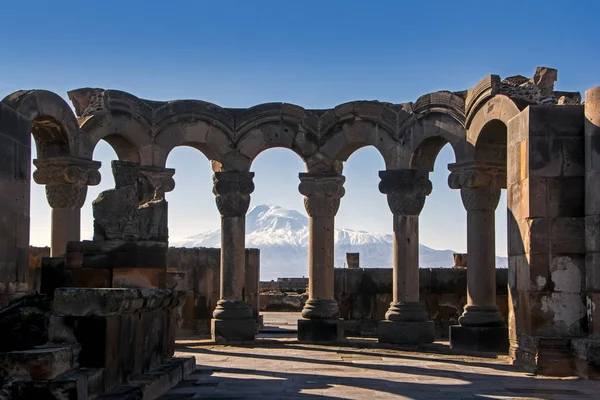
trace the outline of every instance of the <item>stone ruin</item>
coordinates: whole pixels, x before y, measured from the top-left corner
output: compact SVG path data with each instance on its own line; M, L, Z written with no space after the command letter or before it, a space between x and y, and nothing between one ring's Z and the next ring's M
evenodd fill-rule
M558 71L540 66L532 78L487 76L468 91L441 91L423 95L414 102L395 104L372 101L355 101L324 110L312 110L285 103L262 104L248 109L229 109L198 100L150 101L116 90L85 88L68 92L76 114L60 96L45 90L16 91L0 102L0 176L3 217L0 221L0 304L8 306L0 312L0 326L16 326L24 340L11 340L0 357L4 388L18 398L62 393L80 399L117 391L159 392L185 375L194 361L171 359L182 294L169 288L166 259L168 246L168 209L164 194L174 188L173 170L165 167L170 150L181 145L193 146L213 162L215 196L222 227L218 296L211 322L212 339L218 342L252 341L256 334L257 315L248 302L246 273L245 216L254 186L251 164L258 154L271 147L290 148L306 163L306 171L299 174L299 188L311 221L308 295L298 325L298 340L312 342L343 340L339 305L334 296L333 242L334 220L344 193L343 164L356 149L374 145L385 161L386 169L380 172L380 191L387 197L393 223L394 241L391 302L377 329L380 343L410 345L434 341L434 325L419 302L418 217L432 188L429 176L440 148L450 142L457 162L449 165L449 186L459 191L467 214L467 303L456 325L449 327L450 347L462 351L507 352L518 366L538 374L598 377L600 358L600 328L597 304L600 299L600 193L596 188L599 180L600 86L587 90L583 105L580 94L553 90ZM39 293L30 291L28 271L31 134L37 150L35 182L44 185L52 212L51 257L44 260ZM89 186L100 183L99 164L91 158L98 140L109 142L120 160L113 163L116 189L103 192L94 203L94 240L80 241L80 214ZM494 212L503 188L508 197L508 317L506 322L496 305L495 231Z

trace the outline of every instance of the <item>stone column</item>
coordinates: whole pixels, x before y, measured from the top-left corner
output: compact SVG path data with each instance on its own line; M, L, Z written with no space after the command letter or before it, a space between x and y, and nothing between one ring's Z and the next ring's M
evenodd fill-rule
M36 183L46 185L46 194L48 202L52 209L51 256L56 257L65 253L67 242L80 240L80 211L86 199L88 185L98 185L101 179L99 170L101 163L95 161L73 157L57 157L53 158L37 159L33 161L37 169L32 176Z
M450 343L452 347L484 351L508 352L508 332L496 302L495 211L499 201L501 190L506 184L506 167L497 164L466 163L449 165L451 172L448 181L451 188L461 190L461 197L467 213L467 304L463 313L459 320L460 326L450 326Z
M245 290L245 270L246 266L245 245L245 217L250 201L250 195L254 189L253 178L254 172L231 172L216 172L214 176L214 187L213 192L216 196L216 203L221 216L221 258L220 281L220 298L214 311L211 329L213 340L220 342L254 340L256 320L253 316L253 311L244 300Z
M341 199L345 192L343 186L345 179L342 175L335 173L299 173L300 182L299 192L305 196L304 202L309 218L310 239L309 248L309 297L302 311L302 319L298 321L298 339L306 341L332 341L338 339L338 330L339 308L334 296L334 223Z
M378 324L378 336L380 342L406 344L432 343L435 337L433 321L428 320L427 315L419 301L419 236L418 229L419 215L424 205L426 197L432 190L432 185L428 178L428 172L412 169L380 171L379 175L381 179L379 186L380 191L387 196L388 204L393 214L394 245L393 250L393 300L385 316L386 319Z
M600 288L600 190L598 186L600 178L600 86L586 90L585 97L585 126L584 130L585 140L585 224L586 250L586 286L588 329L590 334L596 338L600 337Z

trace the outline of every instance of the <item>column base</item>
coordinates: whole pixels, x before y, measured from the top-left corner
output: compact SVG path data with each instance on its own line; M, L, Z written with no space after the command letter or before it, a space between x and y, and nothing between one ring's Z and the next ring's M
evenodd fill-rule
M433 343L435 339L434 322L430 321L411 322L383 320L379 321L377 330L378 334L378 340L380 343L401 344L418 344Z
M508 327L468 327L457 325L452 325L449 332L450 347L454 349L484 352L508 353L509 348Z
M343 339L344 338L343 331L338 319L299 319L298 322L298 331L297 329L298 340L304 342L331 342Z
M256 328L256 320L253 318L248 318L246 319L211 319L211 336L213 341L217 343L225 343L251 341L255 340Z

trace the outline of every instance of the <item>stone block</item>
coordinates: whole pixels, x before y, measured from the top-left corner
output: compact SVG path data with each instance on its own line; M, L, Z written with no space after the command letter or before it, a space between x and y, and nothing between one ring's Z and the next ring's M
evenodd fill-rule
M333 342L344 338L342 327L340 325L339 320L310 319L298 319L298 340L302 342L309 342L313 343L318 342Z
M71 287L88 288L109 288L113 287L112 282L112 273L110 269L98 268L80 268L67 270L69 278L67 286Z
M46 346L35 349L3 353L0 353L0 371L2 375L17 379L31 380L52 379L68 371L73 367L75 362L73 348L72 346Z
M585 218L568 218L554 218L550 219L550 251L553 253L574 253L585 254Z
M582 254L551 254L549 260L549 266L550 278L552 282L552 287L554 292L583 293L586 284L585 279L586 266L585 265L585 256Z
M162 289L166 288L166 283L167 273L166 268L114 268L112 271L112 287L119 288L153 288Z
M508 353L509 348L508 331L507 327L464 327L459 325L455 325L450 327L449 339L451 348L461 350L481 352Z
M435 338L434 323L433 321L412 322L394 321L383 320L378 323L377 331L378 335L378 339L380 343L404 344L416 344L433 343Z
M120 241L93 241L71 242L67 243L67 254L72 253L81 253L81 266L85 268L105 268L109 267L136 268L166 268L167 260L167 254L168 244L163 242L143 241L132 242ZM79 255L74 255L73 265L78 265L78 261Z
M548 217L574 217L576 218L583 217L585 213L585 189L584 178L581 176L572 177L546 178L547 188L547 204L546 208Z
M585 215L585 242L587 252L600 252L600 214L596 214L592 215Z
M211 319L211 334L212 340L218 343L253 341L255 339L256 321L253 317L246 319L233 319L229 320L219 319Z

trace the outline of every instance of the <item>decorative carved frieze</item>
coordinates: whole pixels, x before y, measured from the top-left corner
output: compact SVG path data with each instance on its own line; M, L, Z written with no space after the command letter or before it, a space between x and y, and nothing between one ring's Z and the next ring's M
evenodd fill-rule
M506 186L506 167L500 164L480 163L474 163L455 164L451 164L449 168L451 172L448 179L449 187L453 189L460 189L463 203L467 211L485 210L491 211L496 209L500 197L501 189Z
M249 207L250 199L250 195L254 190L255 187L253 182L254 172L248 172L226 171L224 172L215 172L213 179L213 193L216 197L216 202L218 210L223 218L234 217L244 217Z
M421 213L426 197L432 192L432 186L431 182L428 178L428 172L415 169L401 169L397 170L387 170L378 172L381 180L379 184L379 189L381 193L386 194L389 207L394 215L417 215Z
M52 208L67 208L74 209L81 208L85 201L87 193L87 186L94 186L100 183L101 177L98 169L102 166L100 162L74 157L56 157L32 160L37 169L33 174L33 178L36 183L46 186L46 193L49 204Z
M300 193L305 197L304 201L307 212L311 217L325 217L334 218L339 208L340 200L346 193L343 185L345 181L345 176L335 173L300 173L299 176L301 182L298 188Z

